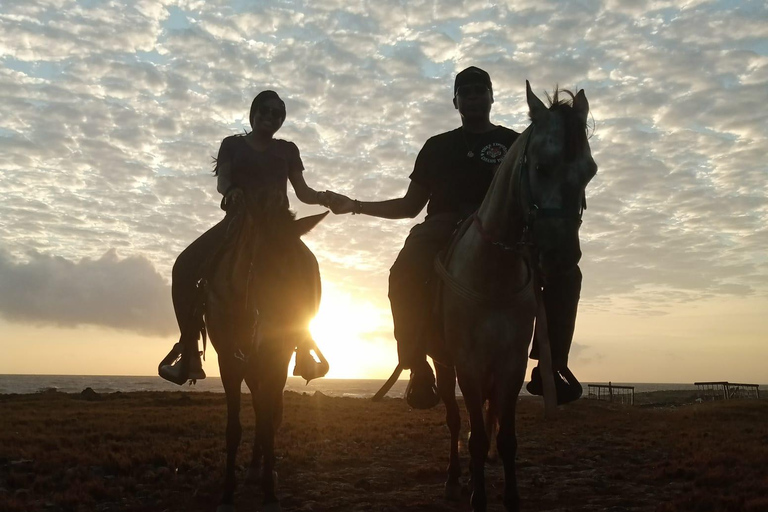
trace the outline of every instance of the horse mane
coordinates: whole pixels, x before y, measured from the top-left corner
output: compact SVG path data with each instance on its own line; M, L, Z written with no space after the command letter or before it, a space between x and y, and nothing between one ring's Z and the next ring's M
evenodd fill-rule
M283 232L294 221L296 216L295 212L290 209L288 199L284 192L270 187L265 187L260 190L245 194L244 197L243 206L253 218L256 224L270 231Z

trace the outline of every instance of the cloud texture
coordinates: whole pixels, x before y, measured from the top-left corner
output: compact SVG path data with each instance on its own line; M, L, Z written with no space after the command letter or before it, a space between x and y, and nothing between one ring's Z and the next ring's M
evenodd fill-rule
M163 332L173 328L166 291L171 264L180 250L221 217L210 163L223 137L246 129L249 102L261 89L274 88L287 100L288 120L278 136L296 142L302 152L308 184L319 189L331 188L365 200L396 198L405 191L417 151L430 136L459 126L451 101L453 75L468 65L488 69L495 87L494 121L522 132L526 125L524 82L528 78L539 95L557 85L587 91L596 128L590 143L600 170L590 186L583 235L585 281L582 308L600 311L659 313L675 304L720 296L765 295L768 287L768 171L765 158L768 117L768 13L764 2L647 1L511 2L499 5L470 1L332 1L202 2L198 1L126 2L25 0L3 3L0 21L0 234L6 253L2 259L3 315L16 320L70 324L94 322L119 328ZM328 219L308 237L327 279L386 308L386 273L413 222L344 217ZM124 300L113 294L116 283L134 274L136 286ZM5 284L31 292L15 303ZM302 215L318 209L298 206ZM91 278L101 272L103 285ZM61 276L83 280L64 283Z

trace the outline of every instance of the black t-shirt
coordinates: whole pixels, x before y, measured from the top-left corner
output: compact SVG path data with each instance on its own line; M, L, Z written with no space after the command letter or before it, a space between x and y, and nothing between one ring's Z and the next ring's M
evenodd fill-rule
M301 172L304 168L298 148L294 143L280 139L273 139L265 151L257 151L249 144L243 136L235 135L224 139L220 147L217 161L223 163L227 161L230 165L229 177L231 185L241 188L246 192L264 187L275 187L287 194L287 177L292 172Z
M427 141L419 153L410 179L431 191L427 210L428 216L440 213L457 213L463 215L468 215L479 207L491 183L495 171L518 136L517 132L502 126L498 126L491 131L481 134L466 133L461 127L451 131L434 136Z

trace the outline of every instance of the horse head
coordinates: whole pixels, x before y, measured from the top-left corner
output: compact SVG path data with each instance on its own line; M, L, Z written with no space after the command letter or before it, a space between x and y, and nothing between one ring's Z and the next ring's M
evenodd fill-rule
M582 210L586 207L585 188L597 172L597 166L592 158L586 130L589 105L583 90L574 95L567 91L555 91L548 108L531 90L530 84L526 80L526 91L529 114L532 124L527 143L528 189L529 196L528 221L538 253L538 265L544 275L564 273L573 269L579 262L581 255L578 233L581 223ZM571 96L570 100L558 98L559 92L564 92Z
M296 257L296 253L307 249L300 241L300 237L308 232L326 216L327 212L297 220L290 209L286 193L275 186L245 192L232 204L229 211L234 217L230 229L228 248L224 251L219 267L221 271L220 279L212 280L225 288L222 293L230 297L239 297L244 293L248 283L258 274L254 282L260 284L275 279L281 279L284 275L291 273L291 261Z
M267 238L274 243L283 240L288 240L299 238L310 231L327 215L328 211L323 213L297 219L289 207L288 199L284 192L275 188L266 187L253 193L242 195L241 204L235 206L240 214L244 214L245 222L250 223L250 235L256 234Z

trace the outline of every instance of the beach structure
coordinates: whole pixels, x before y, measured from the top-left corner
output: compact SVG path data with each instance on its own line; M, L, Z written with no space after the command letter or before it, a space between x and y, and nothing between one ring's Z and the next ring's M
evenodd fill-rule
M630 405L634 405L634 386L627 386L613 385L610 381L607 385L601 384L588 384L588 398L613 402Z
M730 383L726 381L713 381L711 382L695 382L700 398L711 400L717 400L721 399L726 400L738 398L760 398L759 393L759 385L755 384L734 383Z

